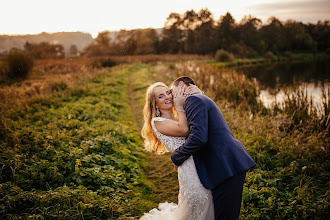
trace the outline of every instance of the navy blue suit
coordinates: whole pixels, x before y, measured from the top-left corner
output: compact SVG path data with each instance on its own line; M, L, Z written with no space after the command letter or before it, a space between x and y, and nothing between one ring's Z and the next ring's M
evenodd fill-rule
M201 181L205 188L212 189L213 199L222 197L223 202L215 201L215 211L217 219L237 219L217 213L219 209L223 209L223 205L234 206L227 199L237 199L230 195L233 193L227 191L234 187L225 188L225 184L234 186L236 183L232 182L238 174L244 177L240 177L239 189L232 189L238 191L240 202L236 201L237 206L239 203L238 216L240 207L242 190L245 176L245 172L256 164L241 143L235 139L220 110L216 104L207 96L201 94L198 94L187 97L184 108L185 108L187 120L189 125L189 134L184 144L178 148L172 153L171 158L174 164L179 166L192 155L194 160L197 172ZM222 196L226 194L227 196ZM223 216L222 218L218 216Z

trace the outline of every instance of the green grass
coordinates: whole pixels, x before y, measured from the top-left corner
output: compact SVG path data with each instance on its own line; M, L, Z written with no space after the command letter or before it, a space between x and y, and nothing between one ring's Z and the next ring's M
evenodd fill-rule
M292 100L287 100L288 107L275 113L264 108L256 100L258 93L257 85L246 77L237 73L233 70L222 68L217 68L212 65L185 63L178 66L178 74L191 76L207 95L216 101L235 136L246 148L258 165L248 172L243 194L243 204L241 212L241 219L326 219L329 215L329 195L330 189L329 184L330 174L329 170L330 164L328 159L330 142L329 131L329 124L324 125L324 120L329 118L328 111L320 118L312 111L306 115L308 104L303 96L297 96Z
M323 129L314 129L313 118L304 118L305 123L296 123L290 113L284 110L275 115L260 107L260 103L255 100L258 95L258 91L255 84L247 78L240 75L231 70L218 69L208 65L189 63L180 63L173 69L172 64L166 65L146 66L133 76L144 85L158 81L163 81L168 84L179 75L188 75L193 77L198 85L212 98L216 101L235 136L244 145L258 165L248 172L244 189L241 219L326 219L329 213L328 209L329 203L329 181L330 174L328 170L330 165L327 159L329 150L329 137L327 131ZM156 187L152 190L160 195L157 201L162 202L170 200L176 203L176 197L165 193L175 190L176 179L171 174L170 160L166 161L167 154L162 158L153 156L148 159L146 170L147 175ZM139 100L143 103L143 90L140 90ZM215 83L209 84L213 75ZM311 115L305 117L315 117ZM163 184L167 187L162 188Z
M146 157L142 152L142 142L129 105L127 90L129 71L127 67L119 67L93 78L89 83L73 86L49 95L44 94L33 98L26 104L6 114L1 116L1 139L0 143L1 153L0 217L7 219L24 218L95 219L135 217L141 215L142 210L135 204L137 200L144 201L139 196L143 192L147 195L150 188L141 169L142 164Z
M221 68L226 67L244 66L248 66L261 65L274 62L280 63L293 62L311 62L317 60L329 60L329 55L324 53L296 53L298 54L293 53L290 53L278 56L277 56L275 60L267 60L267 59L263 57L247 58L239 58L232 60L234 61L222 62L210 61L209 63L217 66Z
M81 81L77 80L71 83L49 82L48 89L26 95L28 81L1 90L0 95L6 98L1 101L0 132L0 181L0 219L138 219L142 214L157 206L159 202L176 202L178 189L177 177L168 155L156 156L143 152L140 132L145 91L148 86L157 81L163 81L168 84L179 75L191 75L204 92L216 101L235 136L247 149L257 163L256 167L248 172L244 189L241 215L241 219L326 219L329 214L329 149L329 137L326 131L313 129L308 121L297 124L285 111L273 115L263 109L255 99L259 93L253 82L231 71L225 71L214 66L188 62L189 63L151 64L136 64L119 66L108 69L99 70ZM209 83L212 76L215 83ZM36 88L32 81L31 87Z

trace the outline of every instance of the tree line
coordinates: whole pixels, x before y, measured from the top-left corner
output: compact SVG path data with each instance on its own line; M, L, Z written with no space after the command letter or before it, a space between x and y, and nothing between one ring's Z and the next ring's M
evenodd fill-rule
M58 44L52 44L45 42L34 44L26 42L24 50L37 59L50 58L62 58L66 56L81 56L133 55L156 54L190 54L213 55L220 50L228 52L240 58L246 58L262 56L270 52L276 55L284 55L288 52L299 53L308 53L325 52L330 53L330 27L329 20L323 21L319 21L315 24L308 23L308 24L292 20L288 20L284 22L275 17L270 17L265 25L261 20L250 15L244 17L241 21L236 22L232 15L228 12L217 20L214 19L212 13L207 9L201 9L200 11L188 10L184 14L172 13L168 16L162 29L145 29L121 30L113 36L109 31L100 32L93 42L80 52L74 44L66 55L62 45Z
M84 54L88 56L111 55L129 55L152 54L215 54L217 50L221 49L232 53L237 57L250 57L261 56L270 51L277 55L281 55L287 52L302 53L306 52L310 53L321 52L325 52L330 50L330 25L328 20L324 21L320 21L316 24L305 24L301 22L290 20L283 22L275 17L270 17L265 25L259 18L249 16L245 16L240 22L236 22L229 12L222 16L218 20L214 20L211 12L207 9L203 9L198 12L191 10L187 11L183 14L175 13L171 13L166 20L164 27L161 31L154 29L121 30L114 39L111 39L109 32L105 31L100 33L92 44L85 48Z

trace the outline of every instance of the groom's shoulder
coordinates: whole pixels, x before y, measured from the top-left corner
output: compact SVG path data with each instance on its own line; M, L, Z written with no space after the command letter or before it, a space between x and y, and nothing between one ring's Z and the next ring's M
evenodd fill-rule
M205 104L205 105L210 107L211 106L217 106L215 102L209 97L203 94L192 94L194 95L190 95L186 100L187 103L192 103L190 104L197 103L201 103Z
M203 94L193 94L191 95L186 99L190 98L195 99L199 99L204 100L211 99L209 97Z
M186 101L189 102L204 102L205 104L210 100L212 100L209 97L203 94L192 94L194 95L189 95L191 96L187 97Z

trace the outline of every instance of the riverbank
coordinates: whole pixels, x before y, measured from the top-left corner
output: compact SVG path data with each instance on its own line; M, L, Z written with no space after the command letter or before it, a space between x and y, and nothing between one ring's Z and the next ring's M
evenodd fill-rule
M317 60L330 60L330 55L325 53L302 53L296 54L289 52L282 56L278 56L274 55L270 57L270 56L250 58L241 59L239 58L232 61L224 62L210 61L209 63L215 65L219 67L232 67L249 66L260 65L272 63L303 62L311 62Z
M223 70L199 63L188 62L174 65L157 65L144 73L150 77L145 77L149 83L162 81L168 84L179 75L187 75L192 76L203 91L216 101L234 135L246 148L258 165L248 172L243 194L243 204L241 214L241 219L326 219L328 212L329 201L327 196L330 191L328 181L330 174L328 170L329 164L328 158L329 152L329 135L326 129L317 129L309 120L301 122L295 121L295 117L284 112L273 114L262 108L256 100L258 90L254 82L232 70ZM173 181L165 176L163 177L158 176L158 178L164 178L163 182L167 185L171 185ZM155 161L153 166L147 166L151 170L159 170ZM169 198L163 197L159 202L165 202ZM141 91L141 103L143 102L142 89ZM156 156L149 160L158 160Z
M236 138L241 141L258 165L248 172L243 194L241 219L325 219L329 214L329 160L329 134L324 130L317 130L310 121L295 121L293 117L284 112L272 114L261 107L256 99L257 91L254 82L232 70L228 72L209 64L188 62L164 64L160 62L155 64L137 64L116 66L111 68L97 69L93 72L77 70L77 74L46 75L44 79L36 78L2 87L1 95L7 99L1 99L0 147L1 153L0 216L5 219L44 218L85 219L90 218L138 219L143 213L157 207L159 202L170 201L176 202L178 186L176 175L167 155L157 156L146 154L142 147L142 139L139 134L142 123L142 109L146 87L159 80L168 84L179 75L189 75L193 77L200 88L217 103Z

